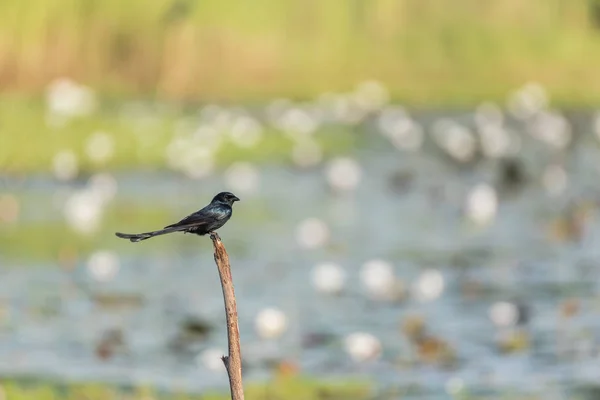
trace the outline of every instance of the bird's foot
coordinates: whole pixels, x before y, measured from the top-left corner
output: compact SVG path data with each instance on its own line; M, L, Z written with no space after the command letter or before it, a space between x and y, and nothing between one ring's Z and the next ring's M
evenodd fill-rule
M212 240L214 241L216 240L221 241L220 237L217 232L212 231L207 233L209 234L209 235Z

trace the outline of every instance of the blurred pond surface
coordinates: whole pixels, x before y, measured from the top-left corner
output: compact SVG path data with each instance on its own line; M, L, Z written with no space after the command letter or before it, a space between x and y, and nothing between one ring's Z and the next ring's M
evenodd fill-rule
M243 200L235 204L233 219L219 232L230 253L238 305L246 381L267 379L274 370L291 369L316 377L371 380L383 391L396 388L417 398L437 393L515 393L543 395L598 382L600 334L598 180L600 150L588 113L565 116L569 130L554 120L505 121L509 139L486 135L476 114L420 114L413 117L423 128L422 139L378 134L375 120L364 146L345 156L305 168L268 164L216 174L197 180L169 172L107 172L92 184L84 177L65 183L45 175L3 178L1 238L12 247L2 247L0 290L0 374L31 375L68 379L153 384L163 388L199 391L228 384L218 357L227 351L222 296L209 238L180 234L164 236L133 244L114 237L113 232L156 230L202 207L219 191L230 190ZM105 198L98 228L86 233L96 211L85 207L94 196ZM43 257L36 254L36 248L50 242L58 245ZM498 140L513 140L498 157L493 152ZM76 235L86 237L83 251L70 243ZM69 229L53 229L66 220L73 219ZM90 197L74 198L85 189ZM35 230L35 241L27 234Z

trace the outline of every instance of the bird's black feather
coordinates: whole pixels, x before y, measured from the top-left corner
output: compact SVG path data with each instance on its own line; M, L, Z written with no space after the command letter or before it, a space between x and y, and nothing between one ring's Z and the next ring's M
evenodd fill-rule
M136 234L126 234L117 232L115 235L121 238L128 239L132 242L138 242L156 236L176 232L184 232L202 235L213 232L220 228L231 218L233 202L240 200L236 196L228 192L221 192L214 197L210 204L198 211L184 218L179 222L167 226L161 230L154 231Z

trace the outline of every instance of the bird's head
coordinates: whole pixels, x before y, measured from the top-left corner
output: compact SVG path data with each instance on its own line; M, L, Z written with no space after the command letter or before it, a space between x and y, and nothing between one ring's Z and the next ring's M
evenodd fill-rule
M222 192L218 194L213 198L212 203L216 203L227 204L231 206L233 205L233 203L240 200L238 197L233 194L229 192Z

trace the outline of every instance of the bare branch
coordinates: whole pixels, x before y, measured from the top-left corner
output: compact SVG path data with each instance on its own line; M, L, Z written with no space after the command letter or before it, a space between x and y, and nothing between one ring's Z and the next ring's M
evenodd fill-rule
M239 333L237 309L234 289L228 255L224 246L218 234L213 231L210 235L213 242L214 250L214 257L219 273L223 294L226 314L228 341L228 356L223 356L222 359L228 373L232 400L244 400L242 377L240 339Z

